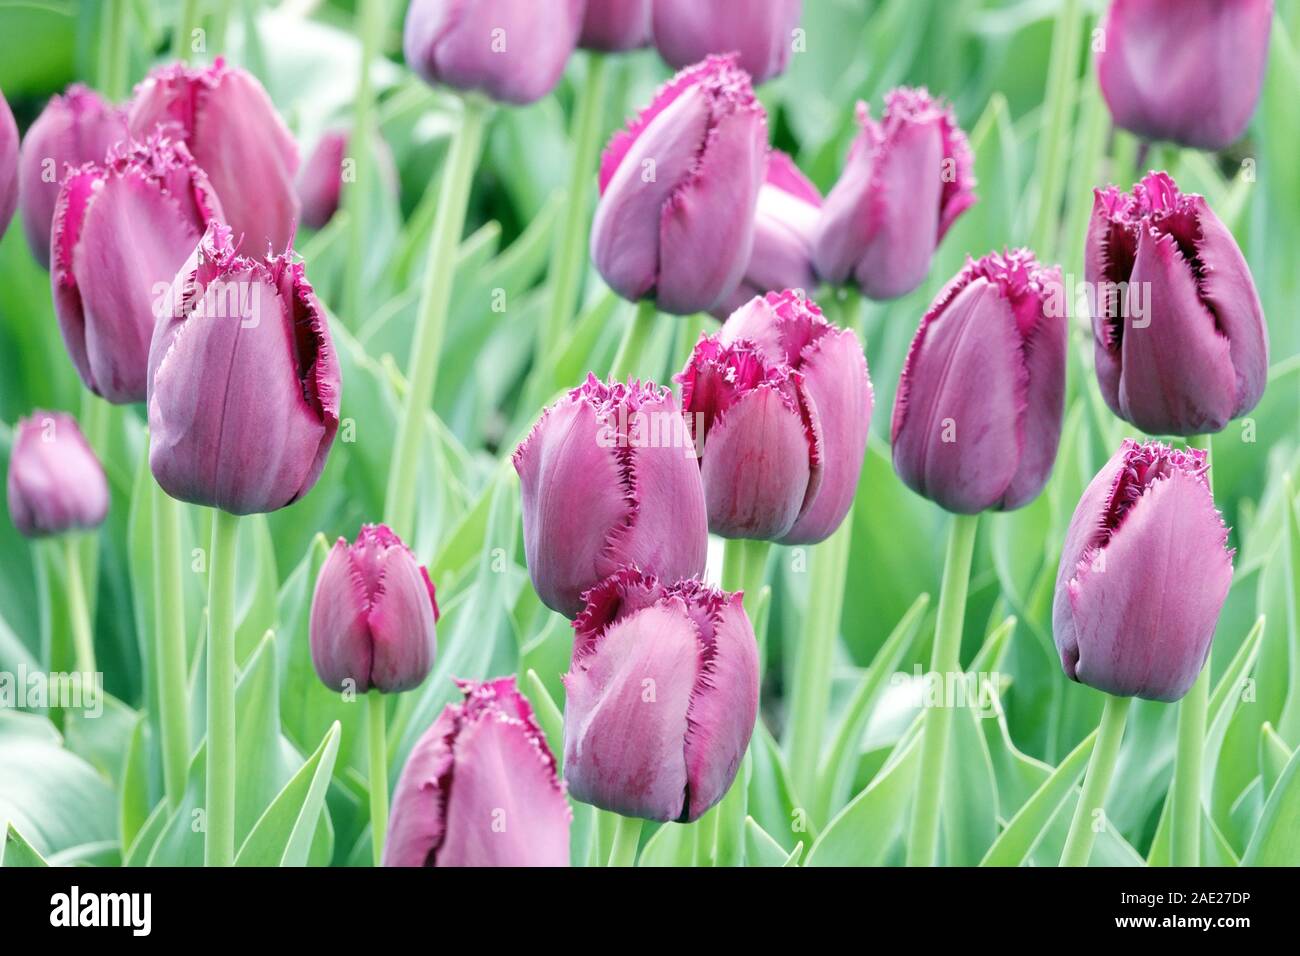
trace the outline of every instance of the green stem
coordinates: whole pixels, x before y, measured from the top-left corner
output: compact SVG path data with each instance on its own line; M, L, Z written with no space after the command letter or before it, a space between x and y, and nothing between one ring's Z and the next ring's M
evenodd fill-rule
M375 866L381 866L388 817L387 749L385 725L386 720L385 699L380 691L371 689L368 694L367 709L369 764L369 787L373 858Z
M611 368L610 377L616 380L622 380L640 370L639 362L654 332L657 316L657 310L652 300L643 300L637 304L636 311L623 336Z
M209 586L207 652L207 680L206 823L205 866L230 866L234 860L235 842L236 738L235 715L235 575L238 517L216 509L213 513L209 569Z
M106 53L106 61L101 66L103 91L109 99L116 101L123 98L127 91L128 63L128 47L126 41L126 23L129 0L105 0L104 15L107 19L107 29L105 33L104 49Z
M189 62L192 51L192 35L199 22L199 0L183 0L180 17L177 23L176 33L173 38L173 56L181 61Z
M949 678L960 671L960 652L970 569L979 515L953 515L948 541L932 650L930 679L946 684ZM936 864L944 771L953 711L940 696L938 703L926 710L922 727L922 752L907 855L908 866L931 866Z
M764 582L767 558L772 543L765 540L725 539L721 581L723 589L730 592L743 591L745 609L753 621L757 601Z
M1107 695L1098 734L1060 862L1061 867L1076 867L1087 866L1098 831L1094 824L1094 813L1100 809L1104 814L1104 803L1116 763L1131 699Z
M373 153L375 99L372 80L372 65L378 55L387 12L387 0L361 0L356 11L357 32L361 40L360 68L352 128L346 149L353 162L353 178L344 191L344 206L348 214L349 246L344 279L344 313L354 329L361 325L367 235L370 225L369 208Z
M76 670L85 675L96 674L95 653L93 643L93 634L81 564L81 556L78 536L69 534L64 537L66 572L70 622L72 627Z
M464 98L461 124L452 142L442 176L440 198L435 219L417 317L407 393L386 495L385 514L387 524L401 537L410 541L414 528L415 484L418 476L421 440L426 414L433 397L454 276L455 259L464 226L470 190L487 118L488 105L474 96Z
M154 483L153 490L153 572L155 624L155 643L158 660L159 706L164 783L169 806L175 809L183 798L188 770L190 750L187 655L180 532L180 504Z
M1052 66L1043 108L1044 121L1041 128L1037 164L1040 193L1036 218L1031 237L1031 246L1040 257L1049 260L1053 257L1058 236L1061 200L1068 157L1066 148L1077 83L1079 42L1082 18L1080 0L1064 0L1054 26L1050 60Z
M620 816L617 821L608 862L609 867L634 867L642 826L642 819L634 817Z

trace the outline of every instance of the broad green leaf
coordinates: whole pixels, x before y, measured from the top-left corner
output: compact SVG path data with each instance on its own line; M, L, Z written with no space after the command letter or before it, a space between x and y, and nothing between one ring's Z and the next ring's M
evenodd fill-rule
M306 865L321 816L338 749L341 727L336 721L328 731L315 752L294 775L268 807L243 843L235 860L236 866L267 866L300 867Z
M1290 759L1268 798L1259 821L1242 860L1242 866L1300 866L1300 750Z
M49 865L42 857L21 835L10 822L7 827L3 846L0 846L0 866L8 868L41 868Z
M878 866L886 863L905 828L912 803L920 756L920 736L913 738L892 763L887 765L865 790L853 799L828 825L809 851L805 866Z
M1274 730L1270 724L1266 723L1261 726L1260 751L1260 764L1264 793L1271 794L1282 775L1293 754L1293 750Z
M747 816L744 821L745 858L747 866L760 867L784 867L791 854L769 835L762 828L753 818Z

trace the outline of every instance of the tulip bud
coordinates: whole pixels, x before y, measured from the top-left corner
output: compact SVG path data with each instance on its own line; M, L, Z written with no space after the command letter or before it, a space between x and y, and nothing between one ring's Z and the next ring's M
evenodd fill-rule
M611 288L631 301L652 297L661 311L686 315L715 308L738 287L751 257L756 206L767 163L766 117L746 75L731 57L712 57L677 74L631 124L612 138L603 155L599 178L600 198L592 225L591 252L596 267Z
M1274 0L1112 0L1104 25L1104 41L1096 62L1100 87L1116 124L1148 140L1170 140L1191 147L1216 150L1229 146L1243 134L1258 101L1265 73Z
M537 593L547 606L571 618L584 608L583 594L624 564L636 564L675 578L702 575L706 563L707 527L703 490L693 444L671 391L649 382L604 383L589 374L587 381L546 410L512 457L521 483L524 540L529 572Z
M435 623L439 615L433 583L408 547L386 525L363 525L354 545L339 537L321 568L313 596L310 619L310 639L313 663L322 682L332 690L399 692L415 688L423 682L432 668L436 649Z
M154 332L149 358L150 467L156 480L172 497L241 514L279 510L306 494L320 476L337 430L340 374L324 311L306 278L302 264L291 261L289 252L259 260L236 255L229 227L214 223L177 275L166 300L167 311Z
M587 0L578 46L588 49L605 52L620 52L646 46L651 42L651 0Z
M279 253L289 248L300 213L294 182L299 163L297 147L263 87L251 74L237 67L229 67L220 56L211 67L190 68L181 63L156 69L136 88L128 122L133 135L139 137L153 130L157 123L174 123L198 164L206 171L222 204L227 221L246 248L259 253L268 246Z
M340 206L342 190L347 169L349 134L346 130L336 129L325 132L301 170L296 186L301 205L303 224L313 229L321 229L330 221ZM385 188L396 193L397 173L390 149L384 140L376 135L371 138L373 157L378 166L378 175ZM347 177L350 186L353 180Z
M802 0L751 0L743 5L715 0L653 0L653 34L655 44L662 58L675 68L681 68L713 54L738 53L740 66L752 76L756 84L785 72L795 43L795 32L800 20Z
M813 290L818 282L812 263L813 239L821 211L822 197L815 187L802 173L787 154L774 150L770 154L766 180L759 192L755 217L753 249L741 284L721 308L714 310L714 315L723 319L755 297L786 289Z
M930 305L911 344L896 393L891 430L895 471L910 488L954 513L973 514L987 509L1012 510L1031 502L1044 487L1054 464L1063 418L1068 318L1060 269L1040 267L1029 250L1021 249L1002 255L994 253L967 264Z
M934 250L957 218L975 202L972 159L965 133L957 126L951 108L922 89L899 88L886 95L884 116L879 124L872 120L866 103L858 103L858 120L862 129L849 151L842 174L826 199L824 212L814 240L814 260L819 274L830 283L843 283L852 278L867 297L880 300L896 298L916 289L926 279Z
M496 101L523 105L541 99L555 87L577 42L584 11L584 0L552 0L546 4L533 0L411 0L404 26L404 52L407 65L432 85L444 84L465 91L481 91Z
M146 400L149 349L160 303L177 272L211 223L222 220L222 209L206 176L181 142L169 138L170 131L156 130L145 143L128 142L114 147L104 161L69 169L57 197L51 237L51 281L55 311L72 361L86 388L118 405Z
M1113 186L1097 191L1086 243L1085 274L1090 289L1096 371L1102 395L1113 412L1148 433L1186 435L1221 431L1230 420L1254 409L1265 388L1268 369L1268 333L1254 281L1234 237L1198 194L1182 194L1166 173L1150 173L1127 194Z
M1226 548L1227 531L1215 506L1206 475L1208 464L1203 450L1175 450L1161 443L1127 440L1085 489L1068 528L1057 577L1053 609L1054 639L1067 677L1114 695L1175 702L1188 691L1207 660L1215 627L1233 576L1232 553Z
M863 461L873 398L865 356L855 333L828 323L817 306L794 291L754 298L730 317L717 335L702 338L682 375L683 407L702 447L701 470L710 530L725 537L767 539L789 544L816 543L834 532L851 507Z
M448 705L412 750L395 790L389 829L383 855L383 865L405 867L568 866L571 813L556 771L556 762L535 719L531 705L517 690L513 676L484 682L456 681L466 698L461 705Z
M88 162L102 163L112 147L128 138L124 111L103 100L96 92L80 85L72 85L62 96L54 95L28 130L22 144L19 171L19 184L23 225L32 254L44 268L50 268L50 245L52 225L61 180L66 166L79 167Z
M7 479L8 508L13 525L22 535L31 538L96 528L105 520L109 503L109 492L104 471L73 417L64 413L35 410L30 418L21 419L16 426Z
M624 568L586 594L587 608L574 623L575 641L570 671L565 676L565 779L574 798L620 814L661 821L695 821L722 798L734 780L756 723L760 670L755 637L738 592L729 594L687 579L668 586L634 568Z
M0 91L0 236L4 235L18 202L18 176L19 136L16 124L6 100Z

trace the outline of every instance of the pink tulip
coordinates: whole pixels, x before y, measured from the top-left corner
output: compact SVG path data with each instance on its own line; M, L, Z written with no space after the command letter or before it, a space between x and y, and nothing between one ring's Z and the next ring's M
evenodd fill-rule
M667 0L653 0L653 31L655 44L663 58L675 68L680 68L714 54L737 53L741 65L758 84L785 71L795 44L794 32L800 21L802 0Z
M605 52L621 52L645 46L651 42L651 0L587 0L581 33L578 43L583 48Z
M296 186L301 205L303 224L313 229L321 229L329 222L340 207L344 183L349 169L347 152L349 140L348 130L332 129L323 134L300 172ZM373 157L378 167L377 173L381 185L395 195L397 187L397 172L390 149L382 137L372 137Z
M64 413L35 410L29 418L20 419L16 426L7 479L7 495L10 517L17 530L26 537L32 538L97 528L104 522L109 504L109 491L103 469L73 417Z

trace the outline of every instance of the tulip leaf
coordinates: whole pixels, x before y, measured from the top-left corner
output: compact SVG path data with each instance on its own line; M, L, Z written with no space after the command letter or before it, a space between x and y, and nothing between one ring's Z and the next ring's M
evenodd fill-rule
M751 816L788 851L800 840L810 841L817 835L817 824L811 817L807 805L795 794L782 753L761 718L756 725L749 750L752 765L747 802L747 813Z
M1292 755L1268 798L1257 826L1242 859L1242 866L1300 866L1300 749Z
M998 803L996 781L986 741L978 724L985 718L974 705L967 703L956 706L951 723L951 735L947 749L941 815L945 866L975 866L997 837L997 813Z
M666 823L659 826L653 835L642 846L637 866L642 867L676 867L693 865L695 853L694 839L696 831L693 825L674 823Z
M1261 728L1259 760L1264 792L1270 795L1282 775L1293 754L1293 750L1276 732L1267 721Z
M745 859L747 867L784 867L791 855L752 818L747 816L744 821ZM803 844L797 844L797 851Z
M149 776L149 724L147 715L142 714L137 718L125 759L119 791L119 841L124 853L130 847L147 820L152 806Z
M330 728L314 753L293 776L267 808L245 840L235 860L236 866L267 866L300 867L306 865L321 814L338 750L341 727L336 721Z
M41 868L49 865L46 861L22 836L11 822L7 827L4 842L0 847L0 866L7 868Z

